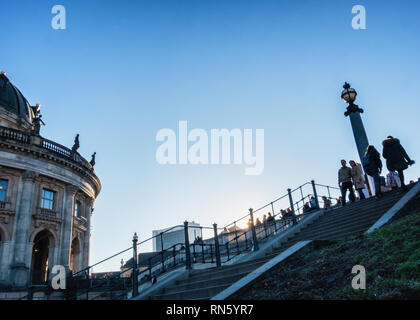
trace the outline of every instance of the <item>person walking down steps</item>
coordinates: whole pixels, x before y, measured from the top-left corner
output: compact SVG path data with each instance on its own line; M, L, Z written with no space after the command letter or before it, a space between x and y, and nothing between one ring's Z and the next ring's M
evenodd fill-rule
M380 174L382 171L382 162L380 158L380 154L373 145L368 145L365 155L363 159L363 167L365 171L369 176L373 177L375 186L375 197L378 201L378 199L383 196L381 191Z
M407 189L407 188L404 182L404 175L403 171L407 169L409 165L413 165L416 161L411 160L405 150L400 143L399 139L393 138L392 136L388 136L383 142L383 156L386 160L386 164L389 171L397 171L399 176L402 188Z

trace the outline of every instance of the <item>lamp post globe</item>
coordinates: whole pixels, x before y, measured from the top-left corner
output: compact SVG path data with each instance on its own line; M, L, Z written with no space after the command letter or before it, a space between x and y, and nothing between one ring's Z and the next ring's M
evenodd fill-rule
M356 90L350 87L350 84L346 82L343 87L344 89L341 94L341 99L342 97L343 101L351 105L352 105L356 98L357 94Z

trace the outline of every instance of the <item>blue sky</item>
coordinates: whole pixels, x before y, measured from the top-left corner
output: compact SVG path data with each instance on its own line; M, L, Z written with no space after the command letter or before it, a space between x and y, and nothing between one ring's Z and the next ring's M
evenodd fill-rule
M214 222L224 225L245 214L249 207L257 207L284 193L288 187L294 187L312 179L324 184L335 185L340 159L358 159L349 120L343 116L346 105L339 99L343 83L348 80L358 92L357 104L365 109L363 119L370 142L382 150L381 142L388 134L400 138L410 156L419 163L405 172L409 180L420 178L420 141L417 128L419 119L418 96L420 80L418 59L420 23L417 15L420 8L418 1L237 1L233 0L215 1L153 1L3 1L0 8L1 43L0 66L32 104L41 103L45 125L41 134L71 148L75 134L80 133L80 153L89 159L92 152L97 151L96 172L102 181L103 189L94 206L91 263L130 245L132 234L136 231L142 240L152 235L150 231L182 223L186 218L208 226ZM245 176L243 166L160 166L155 159L157 131L162 128L176 129L179 120L187 120L190 128L217 129L249 128L265 130L265 171L260 176ZM57 4L65 5L67 15L67 30L51 29L51 8ZM353 30L351 9L356 3L366 7L366 30Z

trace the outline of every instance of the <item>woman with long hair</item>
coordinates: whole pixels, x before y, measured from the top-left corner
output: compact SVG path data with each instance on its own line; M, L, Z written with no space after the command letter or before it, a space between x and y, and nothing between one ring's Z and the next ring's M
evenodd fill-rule
M378 199L383 196L381 189L380 178L380 174L382 170L382 166L381 155L373 145L369 145L366 150L365 156L363 160L363 166L365 171L369 176L373 177L375 186L375 198Z

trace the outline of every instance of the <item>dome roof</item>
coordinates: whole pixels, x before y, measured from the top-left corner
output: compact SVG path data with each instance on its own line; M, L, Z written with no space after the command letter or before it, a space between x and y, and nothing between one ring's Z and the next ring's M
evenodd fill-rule
M31 124L32 124L33 112L28 102L21 92L12 84L6 76L4 72L1 72L0 77L0 107L4 108L8 111L17 115L21 119L25 120Z

